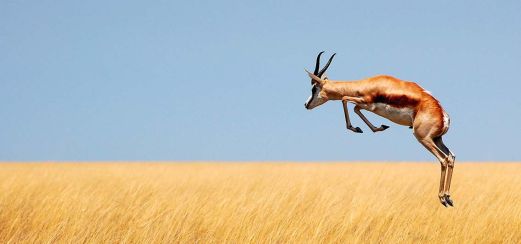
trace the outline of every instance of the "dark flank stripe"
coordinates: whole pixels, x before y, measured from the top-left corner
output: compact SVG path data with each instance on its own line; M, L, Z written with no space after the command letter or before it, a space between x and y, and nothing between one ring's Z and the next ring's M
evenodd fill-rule
M405 95L382 94L377 94L377 95L373 97L373 102L376 103L384 103L398 108L407 107L415 107L420 102L416 99L414 99Z

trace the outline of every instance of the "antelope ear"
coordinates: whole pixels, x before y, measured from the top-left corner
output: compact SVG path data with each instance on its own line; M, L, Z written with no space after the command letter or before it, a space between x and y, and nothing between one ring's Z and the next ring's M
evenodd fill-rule
M306 69L305 70L308 74L309 76L312 80L312 84L316 82L321 86L325 83L325 81L319 77L310 72Z

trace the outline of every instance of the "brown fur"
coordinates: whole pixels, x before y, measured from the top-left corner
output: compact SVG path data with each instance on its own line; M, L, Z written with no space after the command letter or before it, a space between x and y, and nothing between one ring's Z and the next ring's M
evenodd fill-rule
M312 83L320 87L319 102L310 107L305 103L309 110L330 100L342 100L343 103L347 129L360 133L363 131L358 127L353 127L349 119L347 108L347 102L356 103L355 111L374 132L386 130L388 126L375 127L361 114L360 109L365 109L403 125L412 126L414 134L418 141L439 160L442 168L441 173L439 196L440 202L445 206L453 204L449 192L455 156L443 143L441 137L447 132L449 124L447 114L447 121L443 121L445 112L437 99L428 92L414 82L405 81L386 75L382 75L360 80L350 81L340 81L324 80L308 72L312 79Z
M322 88L322 92L328 100L342 100L343 96L362 97L365 103L383 103L396 108L411 108L414 112L414 121L417 114L425 111L429 116L430 123L436 130L432 133L438 136L443 135L443 115L444 111L439 102L425 90L414 82L403 81L394 77L385 75L381 75L361 80L351 81L338 81L326 80L320 83Z

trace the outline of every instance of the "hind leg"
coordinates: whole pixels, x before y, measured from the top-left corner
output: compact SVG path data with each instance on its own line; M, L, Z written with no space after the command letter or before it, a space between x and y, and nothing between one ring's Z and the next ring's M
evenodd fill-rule
M438 149L432 138L428 137L423 137L425 138L417 138L420 143L438 159L441 165L441 172L440 179L439 192L438 196L441 203L442 204L447 208L447 204L451 205L452 202L450 203L447 202L445 195L445 183L447 168L448 164L446 160L446 157L442 151Z
M439 192L438 197L441 203L446 207L452 203L447 202L447 198L445 196L445 188L446 176L448 164L448 155L443 152L435 143L434 138L439 137L437 132L438 132L436 120L431 118L428 114L423 114L416 117L414 124L414 134L418 141L430 152L437 158L440 163L441 167L440 183L439 188ZM435 136L431 136L434 134Z
M448 154L447 161L447 167L448 167L445 185L445 191L444 193L446 202L450 205L453 206L453 202L450 198L450 189L452 176L455 160L455 156L444 144L441 136L439 137L434 139L434 141L438 148L440 148L447 156Z

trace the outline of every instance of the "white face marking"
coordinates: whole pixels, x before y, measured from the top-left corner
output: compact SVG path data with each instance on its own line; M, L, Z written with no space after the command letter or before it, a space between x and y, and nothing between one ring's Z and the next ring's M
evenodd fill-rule
M312 87L312 94L308 99L306 103L307 105L307 109L312 109L324 103L325 102L320 95L321 88L315 85L313 86Z
M306 104L309 104L311 101L313 97L313 93L312 95L310 95L306 102Z

